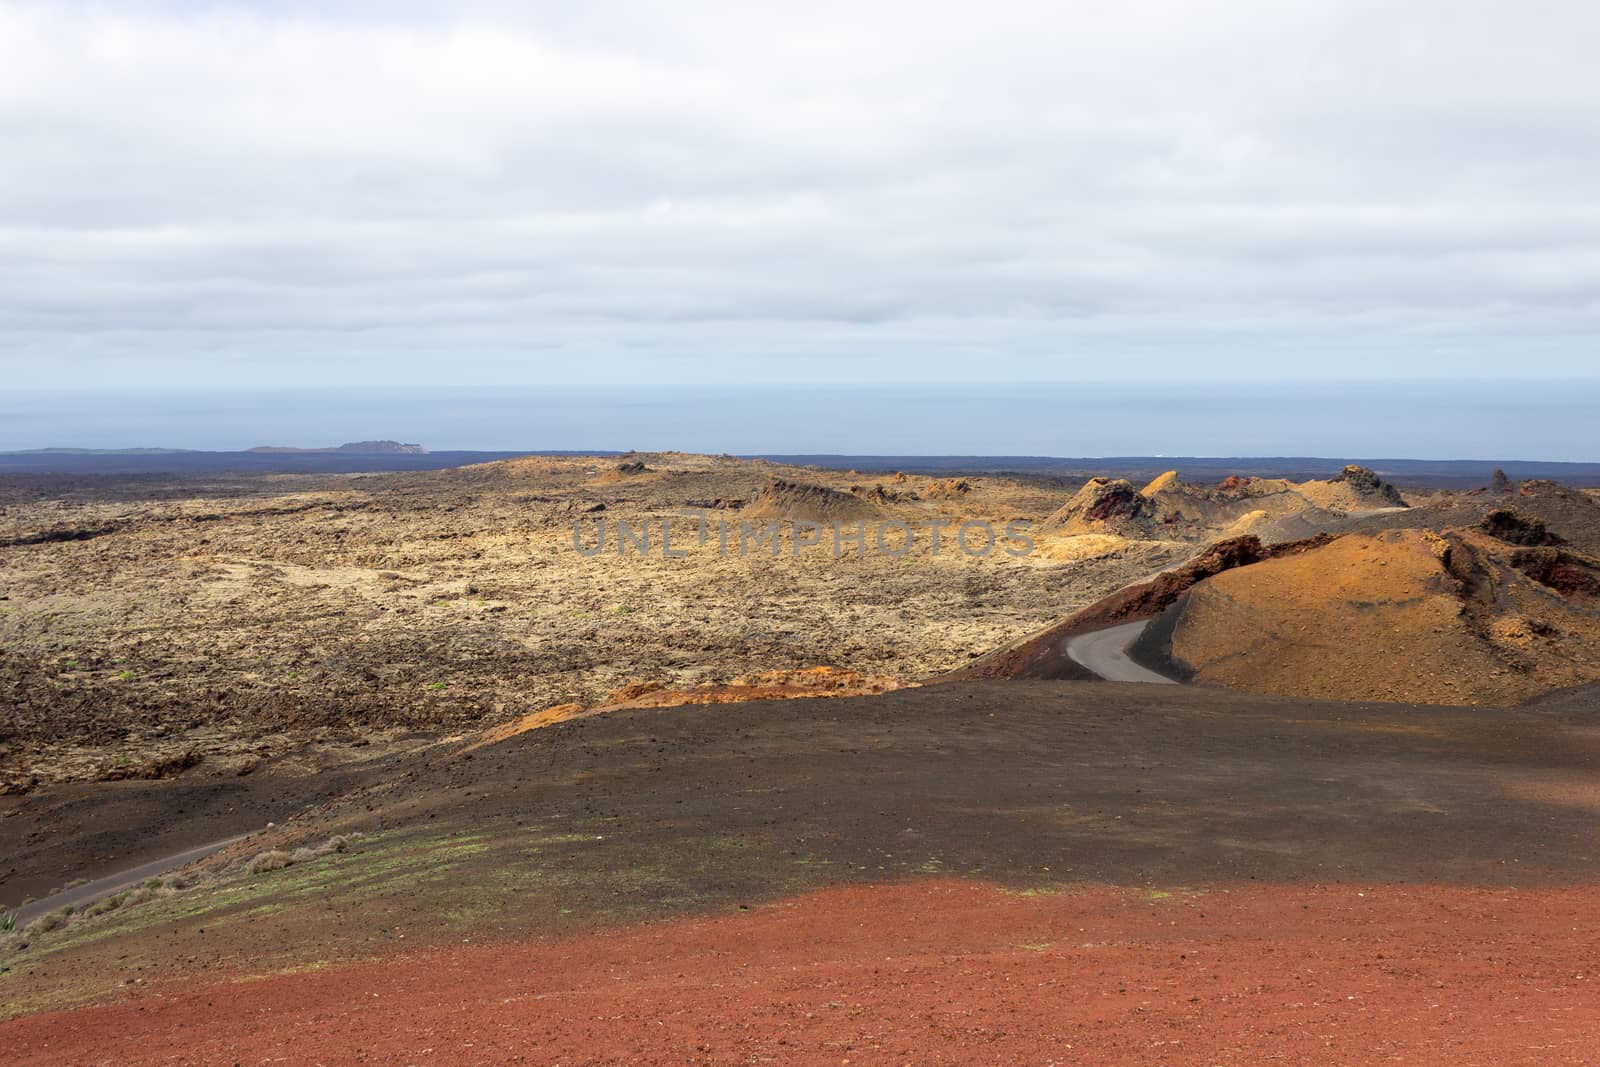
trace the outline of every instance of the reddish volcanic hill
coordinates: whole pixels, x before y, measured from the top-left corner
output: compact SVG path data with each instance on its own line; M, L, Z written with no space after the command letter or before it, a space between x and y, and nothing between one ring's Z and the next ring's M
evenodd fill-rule
M1193 586L1151 627L1143 646L1195 681L1266 693L1335 699L1514 705L1553 690L1600 680L1600 562L1549 542L1543 527L1524 527L1502 521L1491 525L1505 540L1484 530L1399 530L1340 537L1313 550L1217 574Z

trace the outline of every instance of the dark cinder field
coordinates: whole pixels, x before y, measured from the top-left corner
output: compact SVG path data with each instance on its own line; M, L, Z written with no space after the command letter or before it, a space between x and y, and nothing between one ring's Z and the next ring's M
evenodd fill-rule
M1552 706L1504 710L1290 701L1203 689L1064 682L949 683L848 700L801 700L624 711L532 731L469 753L455 743L343 767L337 775L237 779L99 784L4 801L0 851L32 857L31 880L10 876L8 894L40 892L40 880L90 878L151 858L156 846L178 850L303 811L224 853L232 857L355 831L378 843L413 842L420 857L414 881L364 883L362 848L337 858L324 890L277 939L258 927L228 923L243 908L279 898L270 875L208 906L204 887L180 897L185 915L162 920L159 900L118 948L204 926L212 949L236 935L267 956L338 958L378 931L401 923L415 941L455 936L451 914L468 909L474 937L507 937L694 912L842 883L953 875L1032 889L1087 884L1169 887L1256 879L1280 883L1367 881L1521 886L1586 883L1596 874L1594 819L1600 800L1600 729L1593 695L1579 692ZM57 952L48 936L6 962L8 996L42 989L23 975L102 970L96 938ZM431 846L469 838L473 848L438 865L425 860Z

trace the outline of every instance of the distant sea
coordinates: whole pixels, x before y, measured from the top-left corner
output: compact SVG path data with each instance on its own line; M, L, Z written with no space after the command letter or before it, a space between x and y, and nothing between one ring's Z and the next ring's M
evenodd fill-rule
M214 391L153 390L0 390L0 451L53 447L108 448L159 447L229 451L260 445L323 446L375 438L419 443L432 450L668 450L746 454L1134 456L1305 456L1600 461L1600 385L1600 381L1526 381L1092 384L871 386L602 386Z

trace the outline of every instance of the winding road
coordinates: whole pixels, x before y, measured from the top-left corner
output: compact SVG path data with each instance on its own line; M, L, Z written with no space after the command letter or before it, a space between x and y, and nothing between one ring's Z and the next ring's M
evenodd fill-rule
M46 913L69 905L80 908L96 900L136 886L148 879L155 878L213 854L250 835L244 834L192 848L112 874L22 905L16 912L16 922L19 927Z
M1140 665L1128 657L1127 650L1149 624L1146 619L1064 638L1062 649L1070 659L1107 681L1165 684L1177 684L1174 680Z

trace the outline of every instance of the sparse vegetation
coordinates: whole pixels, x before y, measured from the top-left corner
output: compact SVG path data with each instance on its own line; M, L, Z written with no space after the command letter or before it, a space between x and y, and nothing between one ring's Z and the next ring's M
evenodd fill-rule
M246 866L246 873L253 875L265 873L285 868L291 865L293 861L290 853L279 850L269 850L259 853L251 858Z
M122 892L102 899L87 907L82 914L86 917L92 917L114 911L122 907L130 898L131 894L127 892Z
M320 845L299 847L291 851L272 849L257 854L244 864L246 873L253 875L262 874L318 859L331 854L346 852L359 835L337 835Z
M178 892L215 881L215 874L176 873L158 878L148 879L136 887L119 891L79 908L69 905L41 916L21 931L16 930L17 917L15 912L0 914L0 934L31 939L156 899L169 897ZM320 845L299 847L291 851L267 850L227 869L253 876L308 862L336 853L346 852L359 835L335 835Z
M72 916L73 909L69 907L47 913L29 925L23 933L32 936L49 932L65 926Z

